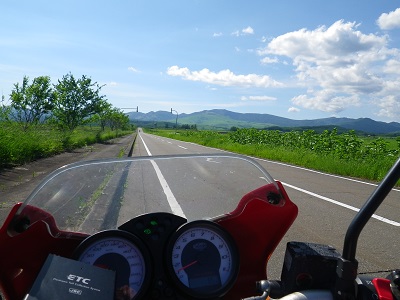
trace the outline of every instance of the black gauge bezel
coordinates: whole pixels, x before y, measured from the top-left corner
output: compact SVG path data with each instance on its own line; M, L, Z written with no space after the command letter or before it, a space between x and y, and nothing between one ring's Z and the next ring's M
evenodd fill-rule
M230 233L218 224L214 222L206 220L196 220L182 225L172 236L167 247L167 252L166 267L174 284L178 287L178 289L188 296L199 299L212 299L221 297L227 293L232 287L236 281L239 271L240 265L240 261L238 248L233 238ZM192 289L183 284L177 276L173 267L172 253L176 241L186 232L198 228L204 228L210 231L213 231L223 239L230 251L232 262L232 270L227 280L223 286L216 290L203 293Z
M150 252L143 241L135 235L132 234L126 231L115 229L107 230L101 231L90 236L83 240L78 246L73 253L72 258L79 261L82 254L95 244L103 240L110 238L118 238L124 240L129 243L137 247L141 254L143 258L145 266L145 271L144 275L143 282L139 290L133 298L134 299L140 299L143 294L147 292L149 287L153 271L152 262Z

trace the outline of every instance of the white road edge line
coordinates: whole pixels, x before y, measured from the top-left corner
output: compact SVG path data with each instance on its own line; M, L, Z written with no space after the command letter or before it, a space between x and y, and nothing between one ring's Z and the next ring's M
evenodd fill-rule
M378 184L368 182L355 179L327 173L306 168L288 164L280 162L254 157L251 158L274 164L276 164L301 170L303 170L314 173L332 177L349 181L372 186L378 186ZM392 191L400 192L400 189L393 188Z
M304 193L320 199L351 210L358 212L360 209L357 208L343 203L332 199L327 197L322 196L318 194L308 191L292 185L282 182L282 184L288 187ZM379 215L373 214L373 216L372 217L378 220L391 225L399 227L400 223L380 216Z
M186 218L186 217L181 207L174 196L170 188L161 171L158 166L155 162L154 160L149 161L151 162L159 180L161 186L167 198L169 204L173 213L180 216L184 218ZM152 155L143 139L141 135L139 133L139 136L141 139L146 150L148 155L152 157Z

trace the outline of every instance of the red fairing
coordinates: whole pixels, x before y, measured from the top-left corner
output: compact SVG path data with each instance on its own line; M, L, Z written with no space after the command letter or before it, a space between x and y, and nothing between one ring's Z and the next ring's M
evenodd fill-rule
M266 269L268 260L276 247L292 224L297 216L298 210L297 206L290 200L281 183L277 181L280 191L277 192L275 184L269 184L249 193L244 196L234 211L216 220L215 221L228 230L232 235L238 245L240 256L240 270L239 275L234 287L228 293L224 298L227 299L238 299L255 294L255 282L267 278ZM267 195L271 193L280 194L282 197L279 204L275 205L268 203Z
M53 217L44 211L32 206L26 206L20 215L16 219L27 217L33 225L24 232L17 234L8 231L12 222L15 222L15 215L22 204L20 203L14 206L3 226L0 230L0 264L1 268L0 277L0 281L3 285L2 288L5 295L6 299L22 299L27 294L46 258L49 253L70 257L73 251L86 236L81 234L69 233L58 230Z
M297 206L292 203L282 187L281 183L277 182L279 189L273 184L267 185L245 195L241 200L235 210L214 220L230 232L239 248L241 266L237 281L234 286L224 298L229 299L238 299L254 294L255 282L267 278L266 271L267 262L276 247L297 216ZM22 204L17 204L12 210L0 231L0 280L6 299L22 299L30 289L37 275L49 253L66 257L70 257L75 249L88 235L77 233L61 231L57 228L54 218L48 213L38 208L28 205L17 215ZM10 230L15 228L16 221L29 218L29 227L20 233ZM267 197L272 194L280 201L276 204L270 204Z

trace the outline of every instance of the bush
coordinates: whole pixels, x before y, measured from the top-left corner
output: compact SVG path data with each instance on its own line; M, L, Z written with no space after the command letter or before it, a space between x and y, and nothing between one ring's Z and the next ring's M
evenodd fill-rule
M48 157L66 151L70 151L74 149L98 142L102 142L120 136L130 134L132 131L120 131L118 132L109 130L101 131L99 127L79 127L72 132L67 134L60 131L49 125L38 125L32 126L25 130L16 123L11 123L5 122L0 124L0 168L9 167L23 164L41 158Z

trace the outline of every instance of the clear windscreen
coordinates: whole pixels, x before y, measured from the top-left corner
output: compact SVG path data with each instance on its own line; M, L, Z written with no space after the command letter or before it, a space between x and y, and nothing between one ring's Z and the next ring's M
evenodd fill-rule
M84 162L66 166L50 174L43 182L28 198L17 214L23 214L24 208L28 205L40 208L51 214L54 218L59 229L70 231L82 232L90 234L102 230L114 228L139 215L152 212L170 212L191 220L212 218L233 211L242 197L249 192L274 181L271 177L258 163L240 156L220 155L191 155L185 156L142 157L125 159Z

